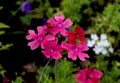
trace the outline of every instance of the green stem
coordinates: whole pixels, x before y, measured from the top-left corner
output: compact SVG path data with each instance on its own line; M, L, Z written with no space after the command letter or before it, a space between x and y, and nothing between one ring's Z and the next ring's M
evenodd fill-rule
M6 23L13 17L23 8L25 4L23 4L25 3L21 4L19 8L7 19Z
M57 68L57 60L55 60L55 83L58 83L58 79Z
M53 58L50 58L46 65L45 65L39 78L38 83L42 82L41 81L46 68L48 67L48 65L52 59Z

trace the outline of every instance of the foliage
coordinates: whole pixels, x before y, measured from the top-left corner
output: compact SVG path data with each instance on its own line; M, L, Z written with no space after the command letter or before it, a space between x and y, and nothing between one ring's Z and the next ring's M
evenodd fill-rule
M4 29L9 28L11 27L3 23L0 23L0 35L5 34L5 30L1 30Z
M9 44L3 45L1 41L0 43L0 51L5 50L9 50L10 47L14 45L13 44Z
M59 60L57 66L57 76L59 77L57 81L59 82L57 83L67 83L69 80L69 83L75 83L73 72L75 72L74 66L72 62L68 61L65 57L64 59ZM46 70L45 71L44 75L43 76L42 82L40 83L55 83L55 81L54 79L53 81L54 77L55 70L53 70L54 66L48 66ZM42 71L42 68L40 68L40 70L38 72L39 74L37 78L38 79Z
M22 77L18 76L15 81L12 81L12 83L23 83L23 81Z
M81 18L83 17L81 16L81 11L80 10L83 5L89 5L90 4L90 1L89 0L70 0L68 1L68 0L63 0L61 4L61 8L62 10L59 10L62 11L62 13L64 13L65 14L65 16L69 16L69 18L71 18L73 22L77 23L77 22L80 22ZM74 5L73 4L74 4ZM73 5L73 6L72 6ZM73 7L74 6L74 7Z
M0 36L3 36L7 34L10 35L16 36L16 34L24 35L23 34L23 32L27 33L26 30L31 29L32 24L34 24L36 19L39 20L52 17L56 14L64 14L66 18L67 17L68 17L74 22L74 26L71 26L72 30L74 29L76 25L79 25L86 29L86 36L87 40L90 39L89 35L93 34L97 34L99 36L102 34L106 34L111 44L114 49L114 53L109 53L110 56L99 54L95 54L93 50L89 49L88 54L90 55L90 59L86 61L82 62L78 61L77 65L76 62L68 60L69 59L65 58L58 60L57 65L57 71L55 69L54 65L54 61L52 60L45 70L43 74L41 83L56 83L55 80L55 72L57 72L57 74L58 80L57 78L58 83L76 83L75 80L75 72L81 69L89 67L96 68L104 72L104 74L102 78L100 83L120 83L120 72L119 74L120 66L120 60L119 62L120 56L120 46L119 48L120 40L120 0L69 0L25 0L30 2L33 8L32 8L30 12L26 13L23 13L20 8L23 4L23 0L16 0L16 4L19 8L15 10L10 10L8 11L12 14L11 15L7 22L1 21L0 24ZM15 30L18 29L16 25L13 27L14 24L8 25L13 22L12 21L15 16L15 19L17 15L19 15L18 17L20 21L20 32L19 30L7 33L6 32L7 29L15 28ZM10 43L3 43L1 38L0 40L0 52L11 49L10 47L14 45ZM38 80L43 71L43 65L40 65L37 72L39 74L36 76L36 80ZM12 83L22 83L26 80L23 80L21 76L16 76L16 80L12 81ZM0 65L0 73L3 77L4 74L8 72ZM0 8L0 14L5 8L5 7L1 5ZM56 4L55 3L55 1L61 1ZM52 6L52 3L54 3L54 5L58 6ZM41 24L41 20L37 22ZM34 52L39 53L41 52L38 52L34 51ZM36 62L38 61L33 60ZM37 2L37 7L36 5ZM26 47L25 50L26 52Z

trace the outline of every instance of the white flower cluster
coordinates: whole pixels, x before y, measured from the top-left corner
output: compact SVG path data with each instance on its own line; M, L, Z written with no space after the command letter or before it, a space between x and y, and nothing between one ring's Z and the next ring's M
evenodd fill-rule
M88 47L94 48L93 49L93 50L96 54L100 54L100 53L104 55L106 55L108 52L113 53L114 49L112 48L111 44L107 39L107 35L106 34L102 34L101 33L100 38L96 35L98 34L91 34L90 38L92 39L88 40Z

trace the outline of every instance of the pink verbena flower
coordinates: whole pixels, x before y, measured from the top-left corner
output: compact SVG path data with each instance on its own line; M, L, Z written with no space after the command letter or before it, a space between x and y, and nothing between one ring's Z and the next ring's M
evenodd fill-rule
M50 18L47 22L47 26L51 27L49 28L49 32L54 33L52 34L57 34L59 31L61 35L66 36L67 34L67 30L65 29L69 27L73 24L72 21L71 22L70 18L67 18L65 21L64 18L65 18L64 15L55 15L53 20L53 18ZM54 19L55 19L55 20L54 21Z
M76 81L79 83L99 83L101 78L103 74L104 73L96 69L88 68L87 69L83 69L79 71L76 75Z
M58 41L57 37L56 39L49 42L44 43L44 47L45 47L43 51L42 49L42 53L47 57L45 58L49 58L52 57L54 59L58 59L62 58L62 56L60 52L64 51L62 50L64 49L60 46L62 45L57 45Z
M64 42L63 41L61 45L64 49L68 50L68 58L73 59L71 60L76 60L77 59L77 55L78 57L81 61L85 61L85 58L89 58L88 54L84 53L84 51L86 51L90 48L88 48L86 43L82 43L78 44L78 45Z
M34 30L30 30L28 31L29 35L26 36L26 39L29 40L34 40L30 42L29 41L28 46L30 46L31 50L33 50L39 47L40 45L42 49L43 48L44 48L43 44L45 41L54 40L55 39L54 35L51 34L47 35L46 36L46 31L47 27L45 26L38 26L37 29L38 34L36 34Z

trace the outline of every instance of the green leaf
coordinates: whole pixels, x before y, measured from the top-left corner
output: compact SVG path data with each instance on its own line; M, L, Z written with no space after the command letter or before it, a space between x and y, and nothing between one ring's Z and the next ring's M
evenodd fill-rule
M0 31L0 35L5 34L5 31Z
M3 8L3 6L0 6L0 10L4 9Z
M32 17L29 15L25 15L27 16L21 16L20 19L24 24L29 25L30 25Z
M6 28L10 28L11 27L3 23L0 23L0 29Z
M18 76L20 77L17 77L15 81L12 81L12 83L23 83L23 81L22 77Z

